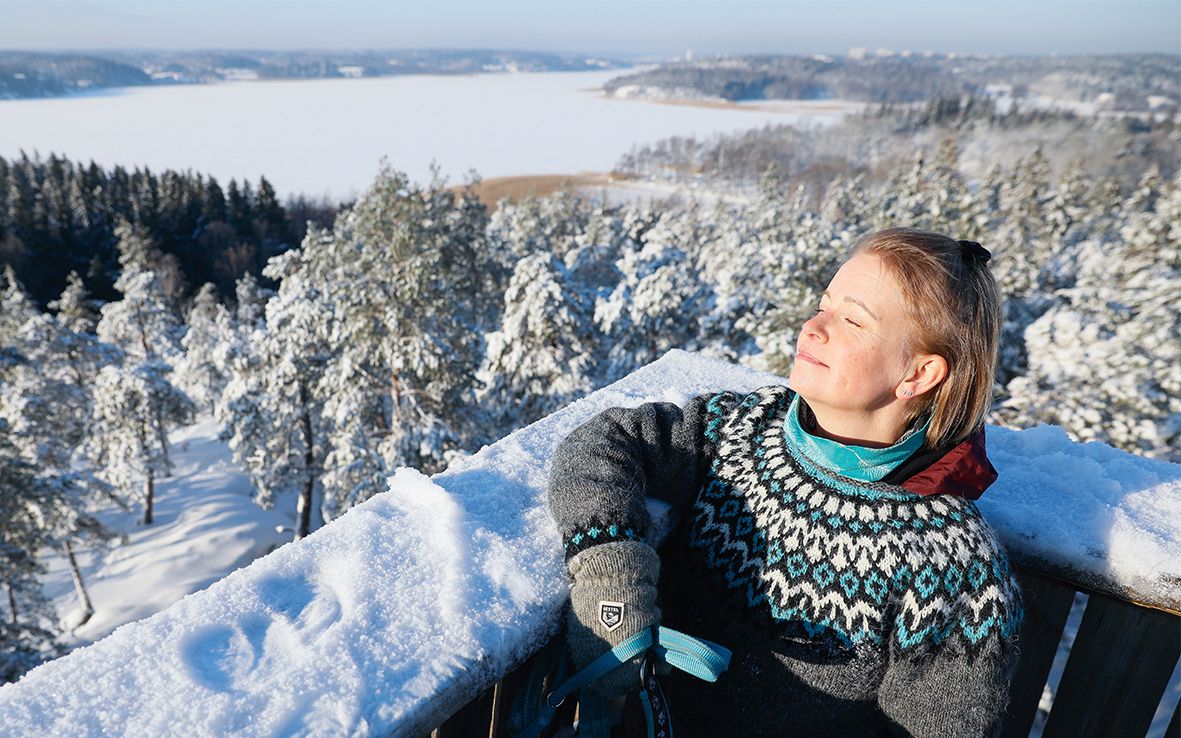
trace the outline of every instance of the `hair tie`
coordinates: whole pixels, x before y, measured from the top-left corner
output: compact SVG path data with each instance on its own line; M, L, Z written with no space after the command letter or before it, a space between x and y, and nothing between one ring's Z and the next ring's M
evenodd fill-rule
M981 264L987 264L991 257L991 253L977 242L968 240L959 240L958 242L961 248L961 256L965 262L969 263L973 262L977 262Z

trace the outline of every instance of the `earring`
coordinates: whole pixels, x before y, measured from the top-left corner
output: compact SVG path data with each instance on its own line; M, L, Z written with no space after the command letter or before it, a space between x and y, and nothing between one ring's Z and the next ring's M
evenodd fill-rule
M902 395L906 397L912 397L914 394L913 390L902 390Z

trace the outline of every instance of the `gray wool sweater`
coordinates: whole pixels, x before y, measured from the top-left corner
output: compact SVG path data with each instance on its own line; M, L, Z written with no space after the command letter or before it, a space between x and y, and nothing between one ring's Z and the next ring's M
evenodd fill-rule
M948 495L919 496L892 484L857 481L828 471L802 456L784 439L784 422L792 394L787 387L770 387L742 396L730 392L696 398L683 408L665 402L607 410L571 433L555 453L550 482L550 506L561 531L569 566L593 547L648 540L650 524L644 501L650 496L673 504L681 524L661 549L660 603L666 625L721 644L734 652L730 670L714 685L675 671L663 680L677 736L784 736L851 735L981 736L999 733L1016 655L1016 638L1021 618L1020 594L1001 546L971 500Z

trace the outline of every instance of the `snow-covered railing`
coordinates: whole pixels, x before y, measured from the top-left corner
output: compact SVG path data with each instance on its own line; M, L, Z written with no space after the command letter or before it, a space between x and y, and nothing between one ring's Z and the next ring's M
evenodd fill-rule
M544 492L551 452L564 435L603 408L659 400L682 402L696 394L723 388L745 390L778 380L774 376L673 351L653 364L506 438L431 479L406 469L395 474L389 492L366 502L301 542L285 546L154 616L120 628L104 640L35 669L16 684L0 688L0 736L55 735L330 735L421 736L437 726L528 658L556 629L566 593L559 537L548 513ZM1129 676L1138 688L1159 682L1158 673L1178 656L1169 635L1181 605L1181 466L1139 458L1098 444L1073 444L1056 428L1022 431L989 429L989 449L1002 476L980 503L1019 565L1073 582L1068 586L1026 572L1027 630L1054 650L1075 588L1143 603L1158 610L1133 607L1132 620L1116 611L1117 626L1130 632L1123 642L1147 657L1149 677ZM1111 621L1102 612L1079 633L1107 634ZM1023 654L1023 674L1042 669ZM1043 649L1027 648L1031 658L1043 659Z

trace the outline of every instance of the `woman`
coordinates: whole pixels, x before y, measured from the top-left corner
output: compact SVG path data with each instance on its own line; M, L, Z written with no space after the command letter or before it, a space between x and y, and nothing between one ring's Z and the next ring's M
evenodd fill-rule
M570 434L553 458L549 500L563 537L572 585L567 641L578 667L643 628L662 623L733 650L730 670L714 685L673 673L664 684L678 736L906 735L987 736L998 733L1016 656L1015 641L1021 617L1020 596L1002 548L973 503L997 475L984 453L983 420L990 404L999 329L998 292L979 244L908 229L890 229L865 237L832 280L815 314L801 330L789 386L698 397L683 407L665 403L607 410ZM683 523L658 555L648 543L647 496L670 502ZM605 695L627 692L638 684L634 668L624 666L598 684Z

